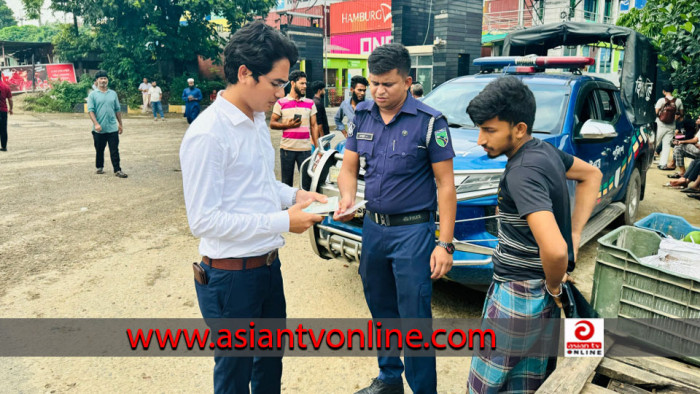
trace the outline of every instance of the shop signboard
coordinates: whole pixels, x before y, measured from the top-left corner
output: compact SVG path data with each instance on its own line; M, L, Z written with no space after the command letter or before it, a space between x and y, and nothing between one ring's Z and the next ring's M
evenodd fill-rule
M350 34L336 35L330 36L331 48L331 53L343 54L368 55L377 47L386 44L391 43L393 38L390 30L385 31L356 33Z
M331 36L341 34L355 33L373 31L382 31L391 30L392 26L391 0L360 0L358 1L352 1L335 3L330 5L330 32Z

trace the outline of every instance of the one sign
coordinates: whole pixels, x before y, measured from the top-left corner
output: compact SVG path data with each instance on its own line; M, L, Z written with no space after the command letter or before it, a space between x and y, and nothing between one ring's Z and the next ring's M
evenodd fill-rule
M620 11L629 11L630 5L630 1L632 0L620 0Z
M603 357L604 353L604 319L573 319L567 318L565 321L565 357Z
M390 30L385 31L357 33L353 34L335 35L330 37L330 41L332 46L331 53L346 54L369 54L377 47L389 43L391 43L393 38Z
M23 92L35 90L49 90L51 81L65 81L76 84L77 80L73 64L69 63L66 64L42 64L33 66L29 65L4 67L0 69L3 82L9 85L12 92ZM33 78L34 82L32 79L32 70L34 70Z
M375 31L392 30L391 0L361 0L359 1L354 1L335 3L330 5L330 35Z

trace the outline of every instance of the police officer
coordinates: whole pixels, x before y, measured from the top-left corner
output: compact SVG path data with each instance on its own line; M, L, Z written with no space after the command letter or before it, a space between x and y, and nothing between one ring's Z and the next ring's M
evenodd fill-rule
M456 196L452 159L454 155L446 120L440 113L412 97L408 90L413 80L409 75L411 64L409 53L404 46L392 43L376 48L369 57L370 88L374 102L360 103L356 108L356 115L349 127L342 167L338 180L341 197L339 209L334 216L335 220L348 221L354 216L348 211L355 203L359 167L364 169L366 212L362 235L363 247L359 269L368 306L374 319L403 318L431 318L432 279L440 278L451 269L454 247L452 243L456 209ZM437 393L436 363L434 357L404 357L407 382L414 393ZM357 393L403 393L402 373L404 368L400 358L380 355L378 359L380 373L370 386ZM439 202L440 242L435 242L435 214Z

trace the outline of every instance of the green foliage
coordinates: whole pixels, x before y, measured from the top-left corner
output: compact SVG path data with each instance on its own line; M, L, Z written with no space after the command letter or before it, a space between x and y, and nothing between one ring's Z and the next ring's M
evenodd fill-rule
M52 83L52 89L40 94L29 96L25 99L25 110L39 112L72 112L76 104L84 103L89 91L93 83L93 79L85 73L80 79L79 83L75 84L67 82L56 82Z
M93 29L86 27L81 27L76 34L74 25L65 24L57 25L57 31L52 40L55 50L63 60L70 62L75 62L88 57L91 52L98 52L96 35Z
M120 91L129 92L127 102L137 101L131 92L135 90L143 76L156 77L165 92L177 68L188 69L182 66L194 63L198 55L218 62L225 40L205 18L211 15L219 15L229 20L234 31L247 21L264 14L276 4L276 0L252 0L240 1L218 0L97 0L88 2L80 0L51 0L52 9L73 14L80 18L88 28L76 32L75 28L63 30L54 42L56 50L61 57L70 60L76 60L87 51L100 52L101 66L112 76L110 84ZM180 18L187 16L187 24L180 24Z
M41 13L41 8L45 0L21 0L24 7L26 15L29 19L40 19Z
M633 9L619 18L617 24L634 29L652 39L659 52L659 63L662 69L670 73L670 78L678 96L682 99L687 112L696 113L700 108L700 2L687 0L649 0L643 9Z
M7 41L38 42L51 42L54 37L59 33L61 26L57 24L47 24L49 25L39 26L29 25L5 27L0 30L0 40Z
M7 5L5 0L0 0L0 29L10 26L16 26L17 22L15 19L13 12Z

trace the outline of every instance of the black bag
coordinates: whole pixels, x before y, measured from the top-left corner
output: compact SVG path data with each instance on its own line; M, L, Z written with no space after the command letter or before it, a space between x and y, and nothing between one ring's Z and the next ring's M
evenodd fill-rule
M587 301L577 288L570 282L565 282L562 286L562 301L564 312L566 318L597 318L600 316Z

